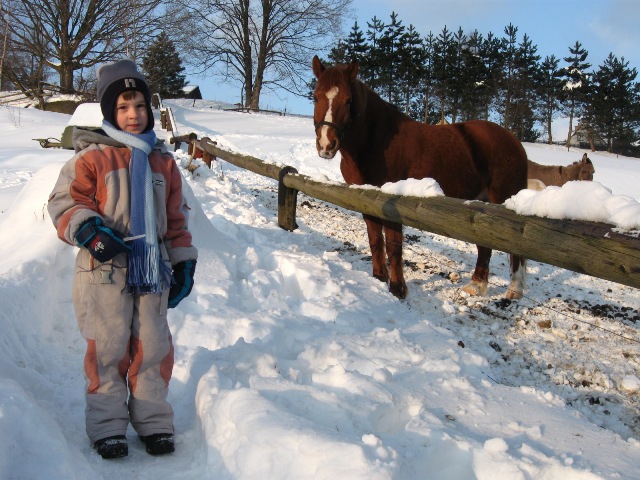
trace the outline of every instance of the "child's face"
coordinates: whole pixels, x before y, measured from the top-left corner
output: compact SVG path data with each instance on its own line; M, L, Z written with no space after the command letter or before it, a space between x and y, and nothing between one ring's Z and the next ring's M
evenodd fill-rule
M129 91L119 95L116 101L115 108L115 117L117 126L120 130L135 134L141 134L145 129L148 122L148 115L144 96L141 92L135 91Z

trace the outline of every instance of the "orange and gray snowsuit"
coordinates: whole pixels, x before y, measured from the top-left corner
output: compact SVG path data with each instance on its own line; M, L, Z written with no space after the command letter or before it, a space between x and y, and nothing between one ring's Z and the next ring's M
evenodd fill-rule
M87 344L84 366L87 381L86 402L86 429L91 442L115 435L125 435L129 420L139 435L145 436L157 433L173 433L173 411L166 399L173 366L173 348L167 318L168 284L161 294L136 296L125 293L127 254L120 254L104 264L96 260L82 247L77 255L73 288L73 302L78 324ZM129 235L130 182L129 175L130 149L98 131L75 128L73 141L77 153L63 167L48 203L48 210L61 240L72 245L79 226L93 216L101 217L105 226ZM182 179L174 159L167 153L155 148L149 155L152 177L157 230L162 259L170 266L182 261L196 259L197 255L187 223L187 207L182 194Z

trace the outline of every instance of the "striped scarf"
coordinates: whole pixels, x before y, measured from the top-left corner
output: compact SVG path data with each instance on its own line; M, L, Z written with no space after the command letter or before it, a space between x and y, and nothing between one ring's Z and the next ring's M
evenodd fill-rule
M134 237L130 244L132 249L128 256L128 265L125 292L137 295L141 295L153 293L161 293L163 287L162 282L171 283L171 273L165 263L161 261L156 228L156 221L153 196L152 175L148 157L156 142L156 136L154 131L150 130L141 134L132 134L115 128L108 121L103 121L102 129L108 136L129 147L132 151L129 170L130 174L130 236Z

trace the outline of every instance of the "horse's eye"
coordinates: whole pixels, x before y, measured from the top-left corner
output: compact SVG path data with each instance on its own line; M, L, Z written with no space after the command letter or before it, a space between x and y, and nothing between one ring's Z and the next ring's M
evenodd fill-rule
M316 103L318 102L317 96L315 94L313 97L313 102Z
M350 99L349 97L346 102L347 105L351 105L352 101L351 97Z

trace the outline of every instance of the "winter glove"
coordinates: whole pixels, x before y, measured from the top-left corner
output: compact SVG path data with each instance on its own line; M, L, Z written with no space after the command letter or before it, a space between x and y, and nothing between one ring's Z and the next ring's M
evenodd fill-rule
M196 264L196 260L187 260L176 264L173 268L173 275L175 282L170 288L168 304L168 308L175 308L184 298L190 294L194 283L194 276Z
M102 263L107 262L119 254L131 251L131 247L124 242L124 235L103 225L101 217L93 217L81 224L75 236L75 240L79 246L87 248L90 254L97 260Z

